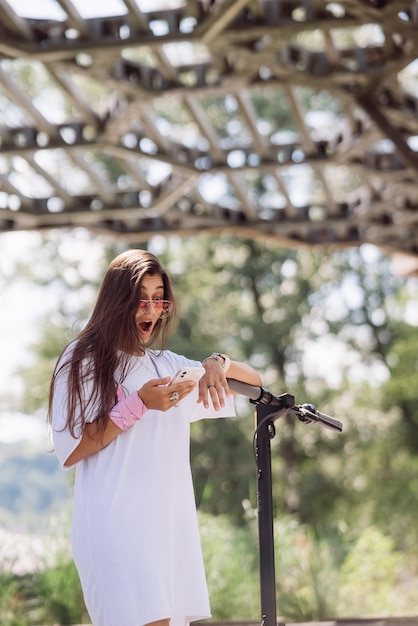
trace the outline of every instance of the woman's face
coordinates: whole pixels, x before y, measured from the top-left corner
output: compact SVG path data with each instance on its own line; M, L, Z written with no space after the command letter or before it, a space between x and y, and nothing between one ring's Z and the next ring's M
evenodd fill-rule
M161 316L171 309L171 305L164 301L164 286L162 278L160 274L152 275L146 274L142 280L141 291L141 300L139 304L135 318L139 333L141 343L144 344L149 340L155 325Z

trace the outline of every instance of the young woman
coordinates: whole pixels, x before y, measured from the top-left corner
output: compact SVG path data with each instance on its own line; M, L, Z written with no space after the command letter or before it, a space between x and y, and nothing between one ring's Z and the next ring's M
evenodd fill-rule
M207 417L234 416L233 399L225 376L258 386L262 384L259 375L248 365L231 361L227 355L212 354L201 363L164 349L175 320L176 304L169 277L157 258L147 251L132 248L115 258L106 272L94 309L84 330L65 349L58 360L51 383L49 414L56 453L64 468L76 467L72 531L73 556L79 573L87 607L94 626L141 626L148 624L182 626L193 620L211 617L200 543L189 458L190 422ZM179 368L202 365L204 373L198 384L185 381L169 384Z

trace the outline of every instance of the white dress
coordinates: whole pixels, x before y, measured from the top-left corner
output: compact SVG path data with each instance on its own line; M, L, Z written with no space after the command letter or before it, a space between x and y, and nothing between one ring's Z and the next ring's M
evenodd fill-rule
M98 453L79 462L76 467L72 530L73 555L79 574L87 607L94 626L139 626L159 619L170 618L172 626L183 626L191 621L211 617L198 527L189 456L190 422L207 417L225 417L235 415L233 397L226 399L224 408L217 411L197 403L196 389L178 405L165 412L150 410L133 426ZM122 384L126 395L142 386L147 380L174 375L181 366L201 364L166 350L162 355L150 351L143 357L132 357L132 367ZM65 427L66 380L59 380L56 389L53 411L53 436L56 453L62 465L78 444Z

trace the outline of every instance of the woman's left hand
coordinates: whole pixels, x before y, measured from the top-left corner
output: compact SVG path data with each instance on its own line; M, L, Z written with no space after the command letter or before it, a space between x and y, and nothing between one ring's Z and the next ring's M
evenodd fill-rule
M231 394L226 378L224 370L220 362L212 358L208 358L203 363L206 372L200 380L199 383L199 393L198 402L203 402L205 408L209 408L209 397L212 400L213 406L216 411L225 406L225 397L230 396Z

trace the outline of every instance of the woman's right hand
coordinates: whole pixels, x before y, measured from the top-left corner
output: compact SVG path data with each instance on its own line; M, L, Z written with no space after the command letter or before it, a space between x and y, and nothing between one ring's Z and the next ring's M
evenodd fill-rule
M168 387L171 377L167 377L159 379L154 379L149 381L140 388L137 392L147 409L154 409L166 411L175 406L191 392L196 385L196 383L189 381L174 383ZM96 421L86 424L81 441L74 451L70 455L64 463L65 467L70 467L81 460L98 452L105 447L112 441L123 431L109 418L104 433L99 430ZM180 397L170 400L170 395L177 392Z
M175 406L188 395L196 387L196 383L189 381L174 383L168 386L171 378L170 376L158 379L153 379L144 384L137 392L142 401L148 409L166 411ZM178 397L174 399L170 399L174 393L178 393Z

